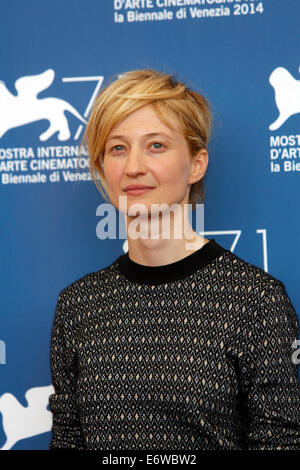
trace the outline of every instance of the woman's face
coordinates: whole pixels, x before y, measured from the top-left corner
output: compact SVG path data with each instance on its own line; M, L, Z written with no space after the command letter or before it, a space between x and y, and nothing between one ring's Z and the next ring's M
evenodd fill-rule
M166 203L170 206L175 203L182 205L188 202L190 185L201 178L205 173L207 165L207 151L202 149L199 154L199 158L191 158L187 142L184 137L175 118L171 119L171 124L176 129L171 129L162 123L151 105L147 105L134 112L113 128L107 139L104 154L103 168L108 194L113 205L119 209L119 196L127 196L127 211L132 204L141 203L145 205L149 214L151 210L151 204L159 204ZM128 185L146 185L152 188L145 191L133 192L125 190Z

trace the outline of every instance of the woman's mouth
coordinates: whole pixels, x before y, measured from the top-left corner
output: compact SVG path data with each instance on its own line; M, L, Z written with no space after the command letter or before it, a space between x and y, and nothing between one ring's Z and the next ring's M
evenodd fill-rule
M125 191L127 195L141 195L155 188L137 188L135 189L129 189Z

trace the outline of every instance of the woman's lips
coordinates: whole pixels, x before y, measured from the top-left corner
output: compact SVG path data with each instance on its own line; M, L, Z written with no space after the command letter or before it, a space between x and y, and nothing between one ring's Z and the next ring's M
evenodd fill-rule
M141 188L139 189L135 189L125 190L126 194L131 195L141 195L155 188Z

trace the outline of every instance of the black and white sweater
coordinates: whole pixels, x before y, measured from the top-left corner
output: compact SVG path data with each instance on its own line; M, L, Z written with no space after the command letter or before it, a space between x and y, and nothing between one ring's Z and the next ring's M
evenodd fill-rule
M52 330L50 354L52 382L56 392L49 397L49 405L53 415L52 437L49 449L67 448L86 449L161 449L165 450L240 449L300 449L300 388L297 372L297 361L292 360L293 343L298 337L298 318L282 283L261 269L248 263L222 247L213 238L200 249L181 260L164 266L145 266L132 261L126 252L109 266L84 276L62 290L59 296Z

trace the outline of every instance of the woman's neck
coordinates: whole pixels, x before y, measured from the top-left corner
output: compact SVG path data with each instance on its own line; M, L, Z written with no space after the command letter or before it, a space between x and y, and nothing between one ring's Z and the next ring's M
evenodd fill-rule
M128 246L128 253L131 260L137 263L148 266L159 266L173 263L182 259L203 247L209 240L201 236L194 231L190 225L184 233L182 238L178 238L174 237L174 232L171 233L169 238L162 236L162 231L156 233L157 237L147 238L139 237L135 239L130 237L129 231L127 234Z

